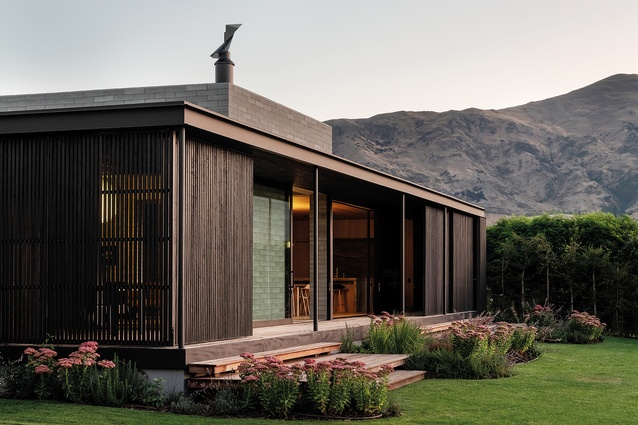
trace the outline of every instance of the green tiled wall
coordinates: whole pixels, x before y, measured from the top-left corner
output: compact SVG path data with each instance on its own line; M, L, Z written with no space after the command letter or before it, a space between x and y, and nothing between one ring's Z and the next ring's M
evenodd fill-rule
M261 185L255 184L254 189L253 214L253 321L285 319L285 299L287 284L287 275L286 258L288 254L286 246L289 239L289 207L285 191Z

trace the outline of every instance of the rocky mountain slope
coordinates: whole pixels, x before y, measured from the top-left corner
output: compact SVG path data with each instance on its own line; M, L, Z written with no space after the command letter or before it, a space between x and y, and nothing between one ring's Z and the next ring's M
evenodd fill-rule
M327 121L333 128L333 149L335 154L485 207L489 223L508 215L533 215L546 212L579 213L593 211L609 211L615 213L627 213L638 219L638 75L619 74L561 96L501 110L471 110L440 112L399 112L379 115L366 119L340 119Z

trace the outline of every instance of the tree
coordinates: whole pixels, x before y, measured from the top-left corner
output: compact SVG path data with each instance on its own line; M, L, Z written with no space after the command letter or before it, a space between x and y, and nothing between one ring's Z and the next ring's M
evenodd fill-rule
M520 299L521 307L524 308L526 304L526 280L533 278L536 273L548 259L551 246L542 233L531 237L523 237L513 232L511 239L504 244L504 252L508 253L509 266L518 277L520 285Z
M576 238L572 238L562 249L561 260L563 264L562 273L563 276L568 283L569 289L569 301L570 305L569 310L574 311L574 288L580 268L579 259L582 248L581 245Z
M597 277L600 278L604 271L609 269L611 265L610 262L610 253L606 248L588 246L581 251L581 262L583 269L588 276L591 283L592 293L593 315L598 316L596 297L596 285Z

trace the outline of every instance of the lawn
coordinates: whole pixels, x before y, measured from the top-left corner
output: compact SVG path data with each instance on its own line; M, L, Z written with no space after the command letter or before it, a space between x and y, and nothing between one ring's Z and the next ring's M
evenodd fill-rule
M405 412L402 417L372 421L373 424L514 424L635 424L638 420L638 340L608 338L600 345L566 345L562 344L542 345L545 354L535 362L517 366L513 378L483 381L449 380L426 380L397 390L392 393ZM179 423L183 425L198 424L221 424L242 425L273 424L274 420L187 417L161 413L33 401L0 400L0 424L120 424L126 423L159 425ZM325 421L285 421L289 424L327 423Z

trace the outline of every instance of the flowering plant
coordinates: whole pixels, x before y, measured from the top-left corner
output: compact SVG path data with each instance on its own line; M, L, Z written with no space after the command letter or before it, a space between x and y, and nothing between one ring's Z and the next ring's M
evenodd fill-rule
M561 326L557 318L558 312L554 310L552 306L543 306L536 304L530 313L526 315L525 322L527 325L535 327L537 331L536 335L537 341L551 341L560 339Z
M101 356L97 353L98 343L94 341L82 342L77 351L72 352L67 358L60 358L56 364L64 392L64 398L76 402L82 402L90 388L88 387L90 376L96 372L96 366L107 371L115 367L115 363L108 361L95 362Z
M26 362L5 363L0 369L0 380L2 384L3 395L20 398L63 399L75 402L86 402L100 405L119 406L127 402L139 402L143 404L157 404L157 400L163 401L163 388L156 381L149 385L140 371L131 362L120 362L115 355L113 360L99 360L98 343L93 341L84 342L67 357L56 359L58 353L48 344L37 348L29 347L24 350Z
M596 316L591 315L586 312L579 312L574 310L567 321L566 330L566 334L568 342L577 343L587 343L598 342L602 340L602 336L605 329L606 325L599 320Z
M275 357L268 357L261 361L255 359L251 353L242 353L241 357L246 361L241 363L238 370L243 384L247 385L249 394L254 394L258 400L261 407L267 414L277 417L287 417L297 401L299 390L299 378L302 370L296 366L288 367Z
M510 351L512 353L515 355L522 355L528 352L533 346L537 338L537 329L535 326L523 325L521 326L516 326L512 335L512 341Z
M331 361L317 362L313 359L306 359L303 365L285 366L280 360L270 357L259 361L250 353L241 353L244 360L238 369L247 399L252 398L257 401L262 410L274 417L287 417L295 407L304 407L312 412L327 415L340 415L347 411L361 415L369 415L380 411L387 398L388 376L392 368L384 365L377 371L368 371L362 362L350 362L341 358Z
M54 376L55 362L55 357L58 353L49 346L42 346L38 348L29 347L23 351L27 357L27 361L24 374L32 379L28 379L33 385L32 390L38 399L45 399L50 397L55 390L56 384Z
M551 306L543 306L536 304L531 313L527 317L526 324L538 327L550 327L555 325L556 320L554 312Z
M489 346L490 329L487 325L473 321L457 321L452 323L450 330L451 331L450 338L452 345L454 351L459 353L462 357L467 358L488 353Z

